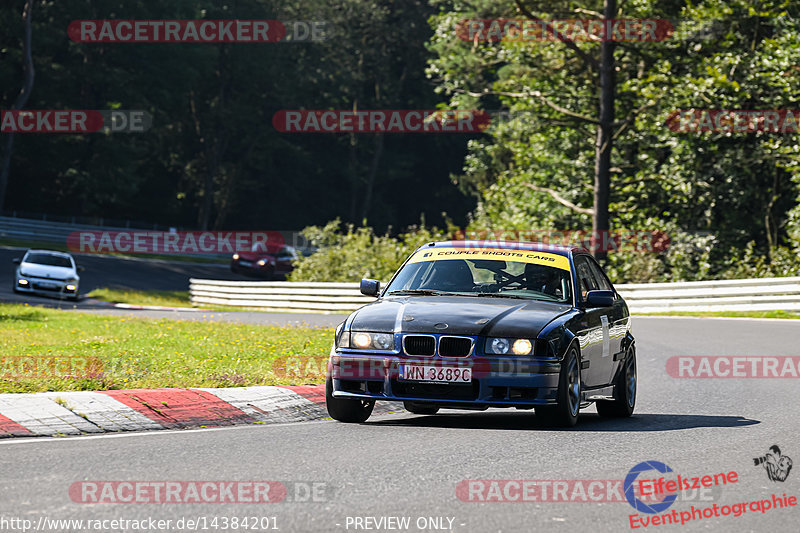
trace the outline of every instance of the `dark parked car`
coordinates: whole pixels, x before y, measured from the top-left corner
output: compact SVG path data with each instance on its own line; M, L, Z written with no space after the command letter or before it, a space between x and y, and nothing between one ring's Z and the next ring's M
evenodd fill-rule
M268 280L277 279L284 279L293 269L293 262L298 259L297 251L291 246L282 245L276 249L263 251L239 251L232 256L230 268L232 272L244 275Z
M627 417L634 412L637 383L635 347L628 307L594 259L583 249L531 243L494 243L490 246L472 241L450 241L425 244L409 257L382 291L377 280L361 280L361 292L379 298L351 314L337 329L329 362L326 387L327 407L332 418L345 422L363 422L369 417L377 400L403 401L408 412L434 415L440 408L485 409L492 407L532 408L548 425L573 426L581 409L594 402L601 417Z

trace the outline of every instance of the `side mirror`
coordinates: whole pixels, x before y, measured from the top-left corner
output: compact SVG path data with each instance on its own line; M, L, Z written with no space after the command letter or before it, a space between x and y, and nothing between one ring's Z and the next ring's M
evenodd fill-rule
M19 258L14 258L13 260L12 258L12 263L18 265L21 263L21 259Z
M587 308L608 307L612 306L614 301L614 292L607 290L593 290L588 292L585 301L585 305Z
M379 292L380 288L380 282L376 280L368 279L362 279L360 283L360 292L365 295L370 296L377 296Z
M77 268L76 268L78 272L82 272L85 271L85 267L83 266L77 266Z

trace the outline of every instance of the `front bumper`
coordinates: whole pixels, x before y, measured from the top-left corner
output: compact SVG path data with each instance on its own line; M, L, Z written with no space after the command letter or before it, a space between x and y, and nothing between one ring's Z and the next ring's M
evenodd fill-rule
M332 379L334 397L382 400L423 402L459 408L518 407L524 408L556 403L561 362L556 358L476 355L464 358L416 357L392 353L353 353L347 350L337 350L330 358L328 366L329 375ZM468 383L450 383L400 380L399 365L409 363L469 369L473 379Z
M231 271L258 277L264 277L269 275L274 272L275 266L268 263L264 265L258 265L257 261L246 261L243 265L242 260L233 260L231 263Z
M79 282L39 278L28 276L17 275L14 283L14 287L17 292L54 296L64 298L64 297L75 298L78 296L79 286Z

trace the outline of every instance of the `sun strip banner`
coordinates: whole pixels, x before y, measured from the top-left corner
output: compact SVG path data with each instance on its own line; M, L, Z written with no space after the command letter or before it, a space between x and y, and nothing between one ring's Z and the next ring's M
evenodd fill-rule
M520 249L468 248L442 247L444 248L429 248L419 250L409 259L408 263L442 260L504 260L543 265L569 271L570 267L568 258L561 255Z

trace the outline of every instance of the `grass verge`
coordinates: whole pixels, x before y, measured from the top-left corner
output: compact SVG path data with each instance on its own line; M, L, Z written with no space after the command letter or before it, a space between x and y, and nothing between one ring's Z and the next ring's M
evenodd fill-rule
M87 296L98 300L115 303L122 303L136 305L178 307L192 307L190 299L190 295L188 291L135 290L116 289L104 288L99 288L90 292Z
M800 313L785 311L736 311L692 312L670 311L672 312L652 313L634 313L635 316L676 316L699 317L730 317L753 318L766 318L789 319L800 319Z
M315 383L324 382L324 365L333 337L333 329L245 325L241 324L103 316L12 304L0 304L0 392L25 392L172 387L215 387ZM293 361L307 361L316 372L293 373L289 376L284 369L287 357Z

